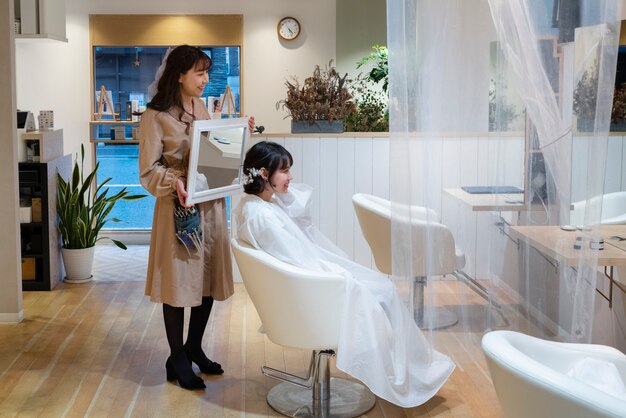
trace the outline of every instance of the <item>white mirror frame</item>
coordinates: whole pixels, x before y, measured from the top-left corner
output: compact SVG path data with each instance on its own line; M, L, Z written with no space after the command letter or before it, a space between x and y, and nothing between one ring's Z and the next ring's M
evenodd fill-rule
M193 122L192 129L190 156L187 173L187 187L188 195L185 202L189 205L216 199L239 193L242 189L242 169L245 145L249 136L248 117L242 118L238 118L207 120L198 120ZM200 145L202 140L202 133L209 132L213 135L216 131L234 128L243 128L240 159L238 167L237 181L233 184L197 192L194 192L195 188L198 161Z

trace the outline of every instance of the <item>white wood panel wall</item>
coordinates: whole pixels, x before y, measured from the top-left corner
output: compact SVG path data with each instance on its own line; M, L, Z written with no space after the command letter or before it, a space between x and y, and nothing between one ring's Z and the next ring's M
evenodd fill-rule
M626 190L626 168L622 162L626 162L626 136L609 136L608 139L606 161L606 173L604 187L604 194L619 191ZM575 202L585 199L587 176L594 173L588 173L587 161L589 156L589 151L593 141L598 139L591 137L581 137L574 137L573 150L572 167L574 167L572 175L572 201Z
M509 243L493 224L499 220L498 214L483 212L470 212L467 207L443 193L442 189L473 185L505 184L523 187L524 138L520 136L501 137L475 136L425 138L419 145L425 156L423 169L415 172L428 175L430 188L428 200L433 208L441 214L442 222L452 229L457 245L466 253L466 271L475 277L488 277L499 273L488 271L489 266L499 266ZM292 154L294 161L292 170L294 181L309 184L314 188L312 211L312 218L326 236L356 261L367 266L374 267L371 253L359 227L351 201L354 193L367 193L389 199L389 173L390 155L388 137L332 136L327 135L318 137L262 135L253 137L249 146L262 140L270 140L285 146ZM611 136L608 145L606 191L626 190L626 170L622 170L622 161L626 161L626 137ZM575 141L573 166L578 168L573 175L573 198L581 195L581 187L586 177L586 151L590 138L579 138Z

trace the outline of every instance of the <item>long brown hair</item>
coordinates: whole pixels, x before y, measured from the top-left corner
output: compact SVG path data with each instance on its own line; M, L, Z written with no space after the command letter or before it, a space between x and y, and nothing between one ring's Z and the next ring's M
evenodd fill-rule
M194 68L199 71L209 70L212 66L212 61L200 48L187 45L180 45L171 51L166 61L166 65L162 75L158 82L156 95L147 105L147 107L158 111L167 111L174 107L180 108L182 113L182 104L179 81L180 75Z

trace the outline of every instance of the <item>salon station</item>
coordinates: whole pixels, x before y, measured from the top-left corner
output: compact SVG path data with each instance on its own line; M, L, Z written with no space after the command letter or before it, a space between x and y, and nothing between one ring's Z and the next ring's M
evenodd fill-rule
M626 2L622 0L320 0L192 1L0 0L0 142L1 227L6 240L0 251L0 416L359 417L626 417ZM195 121L189 130L188 203L225 198L234 276L234 296L214 303L202 345L207 355L222 364L224 375L202 375L206 390L184 390L166 379L164 365L169 354L160 307L144 295L155 198L142 189L139 176L140 118L152 98L148 89L171 46L196 45L213 61L201 99L212 119ZM346 281L340 275L297 268L238 240L235 209L243 197L245 152L263 140L278 143L292 155L291 180L312 188L305 219L339 254L389 280L427 345L451 359L456 367L444 385L421 404L407 407L385 399L336 365L349 308ZM71 200L66 195L75 162L103 188L88 187L88 195L127 193L113 203L91 245L72 245L74 233L59 226ZM389 380L400 386L410 377L400 369ZM90 251L87 257L68 265L77 249ZM248 129L248 116L254 116L254 129ZM409 355L398 349L393 359Z

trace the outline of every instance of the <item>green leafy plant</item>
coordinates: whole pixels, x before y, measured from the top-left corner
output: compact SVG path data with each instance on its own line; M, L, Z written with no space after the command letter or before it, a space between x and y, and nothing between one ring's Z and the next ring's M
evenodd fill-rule
M388 60L388 50L386 46L376 45L372 47L374 51L357 62L357 69L361 68L372 61L374 65L367 74L366 79L375 84L382 82L382 90L386 93L388 89L388 77L389 73Z
M489 98L489 131L509 131L516 122L521 113L516 112L516 108L505 100L507 87L505 82L501 79L496 82L493 78L490 79ZM500 94L499 95L496 91L497 89Z
M112 178L108 178L96 187L96 174L99 167L99 161L91 173L84 177L84 146L81 144L81 157L80 166L76 157L70 179L66 181L61 175L57 173L57 202L58 226L62 239L62 247L68 249L79 249L93 247L99 239L108 238L120 248L124 249L128 248L121 242L108 237L98 237L99 232L107 222L121 222L116 218L107 218L116 203L120 200L135 200L145 198L146 194L131 194L124 188L116 194L108 196L109 188L103 188Z
M388 96L387 92L388 86L388 52L386 47L378 45L371 47L374 51L357 62L357 70L367 65L373 64L372 68L364 74L361 72L352 86L353 95L356 107L354 112L349 115L344 119L346 131L361 132L387 132L389 128ZM382 91L376 88L376 85L382 83Z
M354 111L355 107L352 96L348 88L351 80L347 79L347 74L342 77L333 66L331 60L324 70L317 64L312 76L305 79L302 86L295 76L285 82L287 89L287 98L276 102L276 109L285 109L294 121L307 121L312 124L319 120L326 120L330 121L343 119Z
M349 115L344 119L345 131L352 132L387 132L389 128L388 100L387 96L379 92L372 90L365 85L354 85L355 95L354 93L356 107L355 111Z

